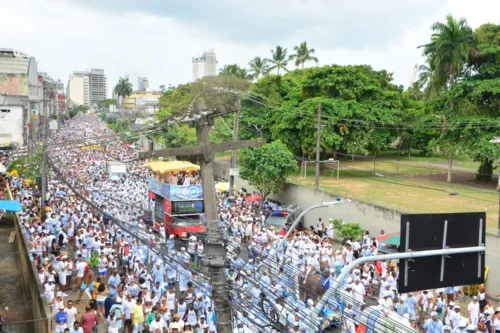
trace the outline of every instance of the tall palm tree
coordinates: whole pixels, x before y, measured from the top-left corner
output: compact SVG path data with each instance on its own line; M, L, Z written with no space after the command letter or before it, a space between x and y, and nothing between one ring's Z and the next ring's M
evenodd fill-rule
M253 76L249 74L246 69L242 68L241 68L236 64L231 64L229 65L224 65L224 67L219 70L219 75L222 76L232 76L237 77L242 79L251 80Z
M275 50L270 50L272 55L271 59L266 58L265 60L271 64L273 65L269 68L270 71L276 69L277 71L278 76L282 68L285 72L289 72L288 71L286 67L288 63L289 60L287 56L287 48L284 48L278 45L279 46L276 46Z
M254 79L258 79L260 75L264 76L267 75L270 69L267 59L262 59L261 57L257 56L253 59L253 60L249 62L250 69L250 73L251 73Z
M315 52L315 49L309 49L307 46L306 40L299 45L301 46L295 46L294 49L295 53L290 56L290 60L295 60L295 66L297 67L301 66L302 70L303 69L306 62L312 61L316 63L316 64L319 62L317 57L313 56Z
M130 96L131 95L133 90L132 85L129 81L129 79L127 78L120 77L118 82L114 89L114 93L118 96L118 100L120 96L124 98L123 99L121 103L123 108L123 106L124 100L126 96Z
M420 46L423 50L423 55L427 56L427 60L433 72L432 77L432 81L435 86L436 91L440 91L444 88L452 88L456 81L456 77L462 72L464 65L467 61L470 48L474 45L474 37L472 29L463 18L458 20L452 16L448 15L445 23L437 22L432 25L431 29L433 32L430 43ZM451 150L448 154L448 174L447 181L451 183L451 177L453 157L453 153ZM446 130L448 117L443 116L442 135ZM452 114L454 109L454 99L450 98L450 114Z

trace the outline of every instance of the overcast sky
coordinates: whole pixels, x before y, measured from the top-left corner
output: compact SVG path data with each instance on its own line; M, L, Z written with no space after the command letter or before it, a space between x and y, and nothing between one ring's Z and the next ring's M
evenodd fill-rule
M66 83L71 71L92 68L103 68L108 77L108 94L119 78L127 72L136 72L149 78L151 88L156 89L162 84L175 85L191 81L192 57L202 54L205 49L215 48L219 68L226 64L235 63L245 67L254 56L269 57L271 49L280 44L290 50L304 40L315 50L321 64L368 64L375 68L394 72L394 83L409 86L415 62L422 62L417 46L429 41L431 23L444 20L447 14L466 18L473 29L486 22L500 23L500 0L492 0L344 0L195 0L0 0L2 27L0 31L0 47L17 49L35 57L39 64L39 69Z

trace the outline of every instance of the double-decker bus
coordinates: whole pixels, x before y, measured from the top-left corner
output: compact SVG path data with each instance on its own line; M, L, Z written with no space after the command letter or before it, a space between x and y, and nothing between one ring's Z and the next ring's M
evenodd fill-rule
M187 240L191 235L195 235L201 233L206 233L207 229L204 220L204 214L203 191L198 171L200 166L184 161L153 161L145 164L153 171L148 180L148 195L150 199L154 200L153 219L154 229L161 233L162 227L165 231L166 235L174 235L175 237Z

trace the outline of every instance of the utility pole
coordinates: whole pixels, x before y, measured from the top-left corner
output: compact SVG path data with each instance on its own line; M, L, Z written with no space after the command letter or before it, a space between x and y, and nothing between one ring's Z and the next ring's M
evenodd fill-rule
M315 175L315 190L318 190L319 188L320 165L320 152L321 146L320 148L321 136L321 101L318 106L317 115L317 133L316 154Z
M46 199L47 179L47 155L46 150L48 131L48 114L47 109L49 106L49 102L48 99L46 103L44 103L43 129L42 165L41 186L41 208L42 216L46 213L44 212Z
M233 115L233 126L232 141L237 143L239 134L239 120L240 116L241 106L239 95L234 95L235 99L235 111ZM233 191L234 185L234 181L235 177L233 171L236 166L237 154L237 150L232 150L231 153L230 172L230 176L229 193L231 196Z
M262 140L234 141L216 144L210 144L209 137L209 130L214 123L213 118L219 114L207 111L203 102L194 102L195 118L183 120L196 128L198 146L173 148L154 151L140 152L139 159L182 155L186 156L199 155L200 171L202 182L205 214L206 218L207 232L205 251L206 255L203 263L210 271L212 290L212 297L217 318L216 323L218 333L233 333L232 315L229 302L228 285L224 272L225 268L226 250L219 229L213 169L213 164L215 153L220 152L258 146L262 144ZM239 111L239 106L235 105L234 112Z

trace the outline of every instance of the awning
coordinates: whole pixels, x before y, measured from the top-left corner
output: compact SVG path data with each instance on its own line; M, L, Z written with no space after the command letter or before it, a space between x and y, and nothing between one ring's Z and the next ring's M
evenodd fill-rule
M23 208L20 202L16 200L0 200L0 210L4 210L8 212L18 212L22 211Z
M153 161L145 163L145 165L151 168L155 172L165 173L166 172L191 171L200 169L200 166L191 163L186 161Z
M378 242L382 245L390 245L399 246L400 244L400 232L396 232L388 234L387 234L380 236L377 237Z

